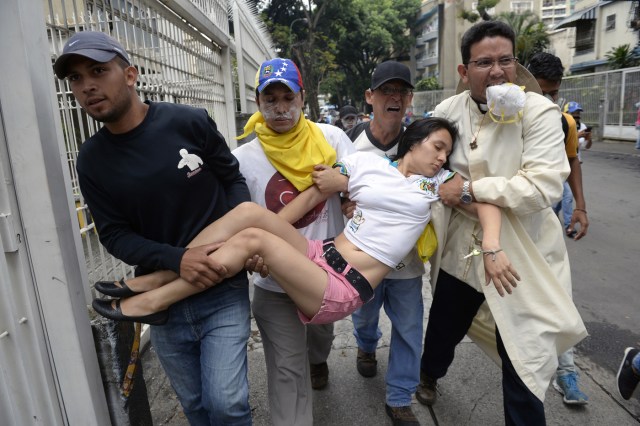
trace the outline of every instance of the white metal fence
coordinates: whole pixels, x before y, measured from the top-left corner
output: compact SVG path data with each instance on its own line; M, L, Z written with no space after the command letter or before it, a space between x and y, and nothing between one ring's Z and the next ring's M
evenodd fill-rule
M433 111L436 106L445 99L455 94L455 90L451 89L452 90L441 90L425 91L415 92L413 99L412 106L414 116L418 118L422 116L425 112Z
M51 45L52 62L60 54L65 43L76 31L90 30L108 33L122 43L139 72L138 91L142 99L188 104L206 109L217 124L220 131L229 143L233 145L236 133L235 114L255 112L253 91L254 77L261 62L273 56L270 38L247 4L238 0L44 0L47 31ZM92 219L79 189L75 167L76 156L81 143L99 129L100 125L84 113L73 97L66 81L55 79L61 120L65 136L65 149L72 179L72 190L76 203L90 283L103 279L112 279L128 275L132 271L126 265L108 255L99 243ZM233 35L228 23L233 22Z
M560 95L566 102L575 101L581 104L584 111L580 114L583 122L596 127L601 138L609 138L635 140L637 133L634 126L637 116L638 107L634 106L640 101L640 67L567 77L563 80Z

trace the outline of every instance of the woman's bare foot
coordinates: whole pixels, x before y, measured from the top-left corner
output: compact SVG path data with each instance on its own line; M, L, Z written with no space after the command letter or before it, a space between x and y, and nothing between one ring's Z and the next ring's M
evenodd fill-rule
M125 285L134 292L141 293L156 289L169 282L177 278L177 274L171 271L158 271L153 273L125 280ZM121 288L122 286L120 282L115 282L116 286Z
M135 296L120 299L120 307L122 314L129 316L141 316L153 314L167 309L169 307L162 304L158 304L155 298L147 293L141 293ZM113 301L111 306L115 308Z

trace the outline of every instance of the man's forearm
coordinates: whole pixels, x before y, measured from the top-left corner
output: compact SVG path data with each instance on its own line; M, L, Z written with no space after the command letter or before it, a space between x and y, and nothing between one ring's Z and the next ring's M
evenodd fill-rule
M292 224L299 220L319 203L328 198L329 194L322 193L317 187L316 185L312 185L296 197L289 203L282 208L277 214L288 222Z
M581 166L578 157L574 157L569 159L571 171L567 179L569 185L573 194L576 204L576 208L586 210L586 202L584 196L582 184L582 179Z

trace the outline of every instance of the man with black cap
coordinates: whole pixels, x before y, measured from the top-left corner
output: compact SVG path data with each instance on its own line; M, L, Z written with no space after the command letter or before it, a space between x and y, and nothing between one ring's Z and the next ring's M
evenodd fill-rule
M275 58L262 63L256 77L256 103L260 111L253 114L244 128L245 132L240 139L255 131L256 138L233 151L240 162L240 168L248 183L252 201L276 213L309 185L302 183L316 165L332 154L339 160L354 151L353 145L343 131L335 126L323 123L314 123L304 117L304 89L301 75L295 63L289 59ZM329 369L327 362L334 337L332 324L304 325L299 319L297 306L272 276L254 277L254 290L252 304L253 313L262 338L266 364L270 415L273 425L313 426L313 389L323 389L328 385ZM335 194L319 204L293 225L308 239L322 240L339 235L344 227L339 195Z
M339 118L335 125L340 128L346 132L355 126L358 122L358 112L356 108L350 105L346 105L340 109L339 114Z
M250 195L237 161L205 110L171 103L142 102L135 91L138 74L122 45L102 32L78 32L68 40L54 66L55 74L62 79L66 78L77 101L87 114L105 126L82 144L77 161L79 184L97 227L100 240L111 254L136 268L137 275L159 270L171 270L194 285L209 289L171 306L166 325L151 327L151 340L189 421L193 425L218 424L251 425L251 413L248 401L247 361L246 344L250 331L250 309L246 272L221 282L223 271L207 255L217 248L216 244L185 249L186 245L205 227L242 202L249 201ZM141 290L114 283L107 283L96 289L113 297L128 297Z
M422 278L425 268L415 249L381 283L375 290L375 298L353 314L354 333L358 346L356 368L363 377L374 377L377 373L376 347L382 334L378 326L380 309L384 305L392 324L388 368L386 376L386 411L394 424L403 425L420 424L411 409L412 396L419 382L419 365L422 346L423 315ZM404 130L403 121L407 107L411 104L413 93L410 69L397 61L387 61L378 65L373 73L370 88L365 91L365 101L373 107L373 120L357 125L347 133L357 150L372 152L380 156L391 156L396 154L398 141ZM343 208L346 214L351 214L352 204L347 202Z

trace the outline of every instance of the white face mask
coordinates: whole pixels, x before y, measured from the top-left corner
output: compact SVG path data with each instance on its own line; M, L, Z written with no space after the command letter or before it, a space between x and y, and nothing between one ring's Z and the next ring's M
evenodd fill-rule
M490 86L486 89L487 104L490 116L495 122L502 123L512 123L518 121L522 118L526 97L523 87L510 83L505 83L500 85Z

